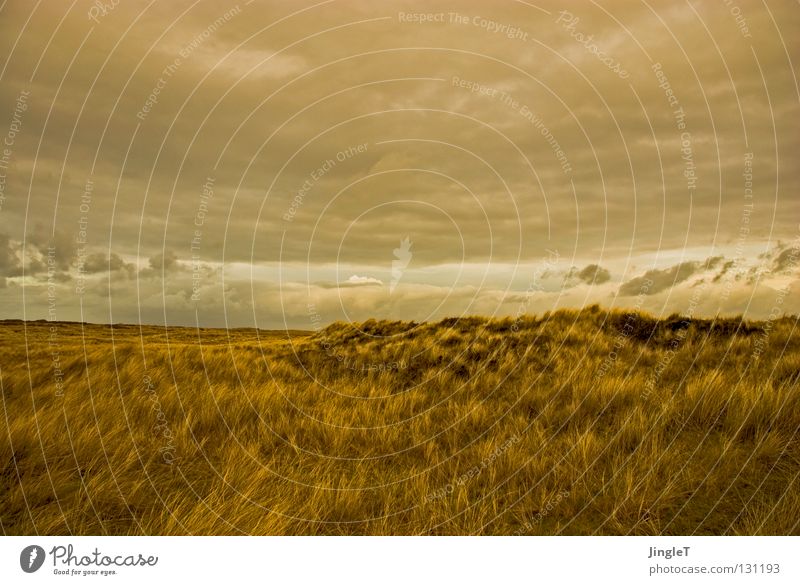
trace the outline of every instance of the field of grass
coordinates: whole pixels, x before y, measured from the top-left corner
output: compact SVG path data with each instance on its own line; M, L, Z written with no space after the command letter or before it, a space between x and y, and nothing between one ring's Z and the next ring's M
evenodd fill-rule
M656 319L640 313L608 312L595 307L515 320L472 317L423 324L367 321L358 326L338 323L317 332L277 332L6 321L0 324L0 437L0 531L11 534L800 534L800 338L795 317L762 322Z

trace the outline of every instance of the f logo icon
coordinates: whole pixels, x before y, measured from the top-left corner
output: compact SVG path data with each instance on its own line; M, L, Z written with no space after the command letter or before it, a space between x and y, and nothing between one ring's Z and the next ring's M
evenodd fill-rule
M40 569L45 560L45 552L43 548L37 545L30 545L23 549L20 555L20 565L22 570L27 573L33 573Z

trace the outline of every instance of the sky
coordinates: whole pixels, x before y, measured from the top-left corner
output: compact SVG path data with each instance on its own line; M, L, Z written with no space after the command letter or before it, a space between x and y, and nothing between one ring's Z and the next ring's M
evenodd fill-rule
M242 327L315 329L336 320L399 319L422 321L469 314L512 316L590 305L700 316L744 314L754 320L800 313L800 202L798 195L800 15L797 2L694 1L690 2L620 1L569 3L522 1L395 2L254 0L250 3L122 0L58 2L4 1L0 9L0 318Z

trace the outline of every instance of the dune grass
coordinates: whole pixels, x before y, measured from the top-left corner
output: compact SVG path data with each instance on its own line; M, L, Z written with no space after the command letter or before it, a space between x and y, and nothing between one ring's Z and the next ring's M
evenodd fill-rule
M337 323L315 333L116 326L10 321L0 324L0 377L3 409L0 418L0 529L10 534L800 534L800 344L795 317L765 322L671 318L658 320L642 313L608 312L592 307L512 320L471 317L423 324L370 321L357 325Z

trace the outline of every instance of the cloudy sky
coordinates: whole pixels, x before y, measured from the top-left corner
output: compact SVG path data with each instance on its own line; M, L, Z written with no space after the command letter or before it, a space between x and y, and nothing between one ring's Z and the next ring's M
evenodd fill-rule
M6 0L0 9L0 318L311 328L339 319L432 319L469 313L512 315L593 304L705 315L744 312L752 318L800 311L800 200L798 196L800 11L796 2L678 2L610 1L582 3L562 12L563 3L503 0L498 2L214 1L39 2Z

